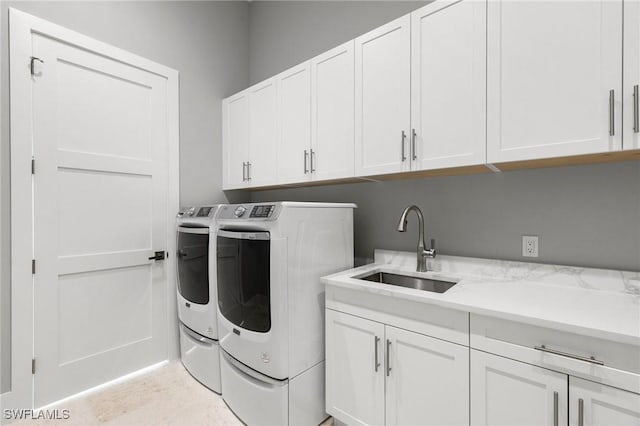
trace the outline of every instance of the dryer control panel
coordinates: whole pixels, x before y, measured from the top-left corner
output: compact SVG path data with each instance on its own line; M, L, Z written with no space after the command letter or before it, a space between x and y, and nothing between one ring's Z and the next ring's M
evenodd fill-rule
M275 208L275 205L256 205L252 207L251 212L249 217L252 218L269 218L272 214Z
M217 220L226 220L224 219L239 220L272 221L276 219L280 209L278 204L239 204L237 205L230 205L222 207L219 211L216 217Z

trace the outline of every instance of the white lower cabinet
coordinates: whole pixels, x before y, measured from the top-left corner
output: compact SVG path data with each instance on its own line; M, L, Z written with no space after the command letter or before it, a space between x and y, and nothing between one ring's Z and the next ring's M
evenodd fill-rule
M384 425L384 374L382 364L384 333L384 324L367 320L354 316L326 309L326 400L327 412L339 420L349 425Z
M483 426L554 425L567 425L568 375L472 349L471 354L471 373L470 377L471 387L471 425Z
M327 412L337 419L350 425L469 425L469 351L467 347L336 311L326 310Z
M495 355L471 349L471 425L476 426L560 425L581 426L640 426L640 394L631 392Z
M569 404L570 408L569 423L572 426L640 426L640 395L638 394L574 377L569 377Z
M469 425L469 349L470 348L386 325L385 329L386 391L386 425Z

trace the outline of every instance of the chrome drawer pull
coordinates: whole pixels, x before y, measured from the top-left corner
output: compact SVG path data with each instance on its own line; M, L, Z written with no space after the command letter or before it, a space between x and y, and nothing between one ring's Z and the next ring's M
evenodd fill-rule
M553 409L554 413L553 424L555 426L559 426L559 395L557 391L553 393Z
M604 362L596 359L593 357L586 357L572 354L568 353L547 348L544 344L540 346L535 346L534 349L536 350L562 356L598 365L604 365Z

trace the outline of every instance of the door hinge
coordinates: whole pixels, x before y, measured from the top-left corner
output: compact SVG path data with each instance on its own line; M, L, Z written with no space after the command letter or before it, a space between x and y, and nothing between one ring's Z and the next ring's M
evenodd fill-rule
M42 59L32 56L30 58L30 72L32 76L36 76L37 74L36 65L36 61L42 64L44 64L44 62Z
M31 173L34 174L35 174L35 160L36 159L32 158L31 163Z
M36 260L34 259L32 259L32 274L35 274L36 272Z
M36 361L34 357L32 360L31 366L32 364L32 374L35 374L36 370Z

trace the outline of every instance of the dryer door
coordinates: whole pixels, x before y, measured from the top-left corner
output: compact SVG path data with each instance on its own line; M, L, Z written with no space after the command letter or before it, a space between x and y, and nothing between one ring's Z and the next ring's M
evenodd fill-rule
M217 236L217 270L218 304L220 313L237 327L252 331L265 333L271 329L270 276L270 232L263 232L219 230Z
M209 267L208 262L209 240L209 227L195 227L179 226L177 230L177 263L178 289L181 295L187 300L192 303L205 305L209 303Z

